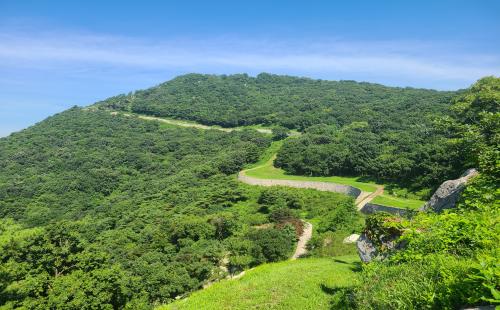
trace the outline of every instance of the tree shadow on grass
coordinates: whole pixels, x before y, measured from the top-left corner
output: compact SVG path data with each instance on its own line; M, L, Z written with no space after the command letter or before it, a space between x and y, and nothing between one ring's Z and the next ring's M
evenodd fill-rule
M360 262L353 262L352 264L351 262L351 266L350 269L355 272L361 272L362 270L362 263Z
M362 271L362 263L360 262L348 262L343 260L337 259L333 259L334 262L338 263L351 265L350 268L351 270L355 272L359 272Z
M346 261L334 258L333 261L337 263L347 264L351 264L351 263Z
M330 287L324 284L320 284L320 287L322 291L329 295L335 295L335 294L345 288L341 287Z
M321 290L332 297L330 304L330 309L354 309L355 306L354 301L354 287L330 287L324 284L320 284Z

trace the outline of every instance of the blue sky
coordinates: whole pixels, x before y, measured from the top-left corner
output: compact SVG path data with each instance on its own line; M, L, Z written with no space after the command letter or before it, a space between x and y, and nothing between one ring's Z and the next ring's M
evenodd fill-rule
M78 1L0 1L0 136L5 136L74 105L86 105L113 95L152 86L180 74L191 72L226 74L245 72L254 75L262 71L336 80L345 79L375 82L389 85L447 89L465 88L483 75L500 75L500 1L285 1Z

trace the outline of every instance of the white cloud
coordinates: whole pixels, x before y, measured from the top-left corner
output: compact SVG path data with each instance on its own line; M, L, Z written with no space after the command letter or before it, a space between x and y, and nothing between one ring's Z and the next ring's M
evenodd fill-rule
M45 69L70 69L74 73L89 73L109 67L117 69L129 68L149 70L183 70L204 72L266 71L278 72L283 71L299 74L306 72L327 76L330 72L336 75L379 77L393 79L431 81L459 81L466 85L483 76L500 73L500 59L499 55L459 52L461 47L443 43L407 41L384 41L352 42L336 39L320 39L308 41L272 40L244 40L237 38L220 37L211 39L172 39L160 41L114 36L76 33L17 33L0 30L0 67L15 67Z

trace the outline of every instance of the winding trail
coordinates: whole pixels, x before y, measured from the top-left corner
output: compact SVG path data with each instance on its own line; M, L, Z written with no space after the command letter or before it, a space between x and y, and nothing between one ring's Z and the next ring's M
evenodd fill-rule
M367 192L362 192L358 197L356 200L356 207L359 212L365 205L371 201L376 197L383 194L384 192L384 186L380 185L377 185L377 187L376 191L371 193ZM365 194L365 196L362 195Z
M276 158L276 153L265 163L255 167L243 170L238 173L238 180L249 185L266 186L285 186L297 188L308 188L323 191L327 191L341 193L356 197L355 204L358 211L360 211L365 205L384 192L384 186L380 185L376 185L376 190L373 192L362 191L350 185L339 184L330 182L308 181L291 180L283 179L264 179L248 176L246 172L264 167L266 166ZM306 246L312 236L313 227L312 223L304 222L304 229L302 234L299 238L295 252L290 260L294 260L308 252ZM238 277L242 276L244 273L243 271Z
M113 115L121 114L128 117L136 117L140 119L152 121L156 121L182 127L187 127L200 129L205 130L217 130L227 132L237 131L245 129L241 127L227 128L216 126L210 126L197 123L173 119L150 116L135 114L113 111L110 113ZM270 134L272 133L271 129L261 128L253 128L258 132L266 134Z
M312 236L313 226L312 224L308 222L304 222L304 227L302 235L299 238L295 252L291 258L291 260L294 260L307 253L307 249L306 246Z

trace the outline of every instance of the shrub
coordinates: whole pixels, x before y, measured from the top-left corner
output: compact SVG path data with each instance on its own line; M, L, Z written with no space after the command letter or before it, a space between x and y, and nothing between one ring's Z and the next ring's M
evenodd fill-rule
M318 257L331 257L349 255L357 255L357 252L355 244L349 244L343 243L343 239L351 233L344 231L333 232L327 231L327 232L318 234L314 234L310 240L307 245L309 252L309 254Z
M416 261L393 265L385 265L381 263L373 263L365 266L362 274L363 282L355 291L355 306L360 309L456 309L467 304L470 291L475 289L464 281L470 269L470 260L460 260L451 256L428 256L425 261Z
M281 126L277 126L272 128L272 139L275 141L282 140L288 137L289 131L289 129L285 127Z
M271 262L287 259L292 251L295 239L295 230L291 225L287 225L281 229L272 228L268 229L258 229L250 233L250 238L259 248L266 261Z
M318 231L321 232L331 231L334 232L340 230L348 230L352 228L357 220L359 216L353 204L351 202L347 203L340 203L334 206L328 213L321 217L319 224Z
M298 237L303 233L303 229L304 225L302 221L296 214L294 211L287 208L274 209L269 216L270 221L276 223L276 228L283 228L287 225L293 226L296 236Z
M258 203L263 205L270 209L273 207L276 208L283 208L298 209L302 208L304 203L300 198L297 193L292 190L286 188L280 187L270 187L262 190L260 195L258 199Z

